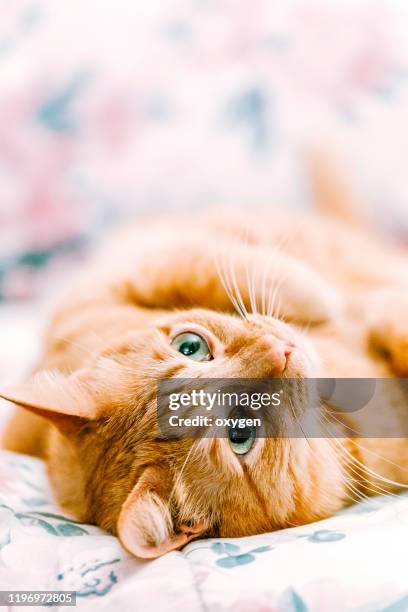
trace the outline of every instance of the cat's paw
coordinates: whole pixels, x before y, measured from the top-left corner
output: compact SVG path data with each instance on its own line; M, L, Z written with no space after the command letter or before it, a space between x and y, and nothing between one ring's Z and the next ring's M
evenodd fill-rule
M391 353L393 368L397 375L401 377L408 377L408 328L406 332L401 335L396 339L391 351Z
M373 304L374 311L372 315L369 335L369 339L373 348L378 350L387 356L396 375L402 377L408 377L408 290L389 290L379 294Z
M404 377L408 377L408 326L404 330L399 324L395 325L385 321L381 329L374 329L371 333L371 340L374 347L379 349L389 358L392 368L397 376Z
M332 320L339 316L342 312L344 307L344 300L342 294L333 286L325 280L313 270L306 266L298 265L298 269L291 276L280 288L280 292L278 303L284 317L294 322L306 325L324 323Z

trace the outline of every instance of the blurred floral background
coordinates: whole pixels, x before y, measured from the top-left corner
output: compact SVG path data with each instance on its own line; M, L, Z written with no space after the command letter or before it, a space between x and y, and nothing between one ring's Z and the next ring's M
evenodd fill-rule
M130 0L0 0L0 296L3 301L1 336L8 353L0 363L10 363L10 329L18 330L22 344L27 343L27 321L37 317L33 299L49 294L55 284L61 284L92 242L115 222L152 212L189 210L210 205L289 208L308 206L309 196L304 167L304 150L317 144L334 148L350 180L377 224L405 238L408 234L408 183L407 178L408 111L408 6L405 0L301 0L236 2L232 0L176 0L172 1ZM24 316L16 326L14 314L26 302Z
M177 0L170 2L143 0L72 0L60 4L51 0L0 0L0 292L2 299L28 299L44 292L102 230L121 219L153 211L185 210L208 205L294 207L307 205L308 194L303 167L303 150L315 142L333 144L363 201L384 222L403 232L407 222L408 67L408 7L404 1L259 0L237 3L232 0Z

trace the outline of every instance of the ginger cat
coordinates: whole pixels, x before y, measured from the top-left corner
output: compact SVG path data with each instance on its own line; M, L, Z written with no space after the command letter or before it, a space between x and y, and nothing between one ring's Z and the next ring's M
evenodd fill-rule
M3 441L7 449L46 457L55 493L62 507L84 521L93 522L119 536L124 546L137 557L154 557L180 547L198 536L244 536L301 524L326 517L363 495L391 491L408 484L408 442L404 437L375 439L364 436L364 423L353 416L345 424L330 417L327 405L315 406L322 417L322 436L309 438L255 438L246 452L236 453L228 438L199 440L160 440L156 420L156 382L164 378L256 378L377 377L408 376L408 270L406 254L371 237L365 230L320 215L297 216L262 213L204 215L189 219L151 219L121 231L100 252L71 286L49 325L42 359L32 380L1 392L1 396L25 408L16 414ZM384 410L391 411L402 430L406 424L406 398L399 389L383 398ZM293 398L294 413L283 403L286 419L303 418L303 395Z

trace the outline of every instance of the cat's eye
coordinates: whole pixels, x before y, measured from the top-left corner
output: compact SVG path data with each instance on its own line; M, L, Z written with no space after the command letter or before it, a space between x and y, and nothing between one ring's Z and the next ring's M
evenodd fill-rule
M178 335L172 340L171 345L176 350L187 357L197 361L207 361L213 358L209 347L207 343L200 335L190 332L186 332Z
M255 440L256 435L256 431L254 427L246 427L242 428L234 427L230 427L228 430L228 437L230 446L233 452L238 455L243 455L249 452L253 445Z

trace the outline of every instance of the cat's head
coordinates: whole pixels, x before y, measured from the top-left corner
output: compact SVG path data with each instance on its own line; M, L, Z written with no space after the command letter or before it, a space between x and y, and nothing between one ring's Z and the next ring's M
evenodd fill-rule
M61 503L81 516L117 533L125 547L137 556L154 557L181 546L197 536L243 536L303 523L329 514L341 507L343 495L342 466L332 445L327 439L282 436L261 438L252 433L237 441L230 436L195 439L162 439L157 423L157 382L166 379L249 379L292 378L300 381L318 376L318 362L312 346L296 329L276 319L254 315L245 320L229 315L202 310L191 310L167 314L142 329L131 331L90 359L87 368L68 375L41 373L28 383L3 391L2 396L46 418L54 424L49 450L52 479ZM279 412L289 432L291 423L302 421L310 407L310 394L301 386L293 386L291 396L282 398Z

